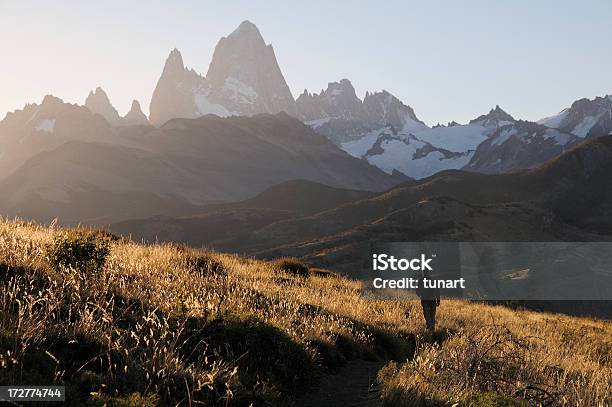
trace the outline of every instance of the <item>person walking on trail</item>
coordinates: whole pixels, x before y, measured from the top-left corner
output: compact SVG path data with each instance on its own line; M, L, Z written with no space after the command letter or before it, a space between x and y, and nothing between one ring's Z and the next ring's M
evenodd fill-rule
M434 333L436 321L436 312L437 308L440 304L440 290L436 287L431 287L432 281L428 273L424 272L422 277L419 282L418 288L416 289L416 293L420 299L427 330ZM425 287L425 282L426 278L429 282L428 287Z

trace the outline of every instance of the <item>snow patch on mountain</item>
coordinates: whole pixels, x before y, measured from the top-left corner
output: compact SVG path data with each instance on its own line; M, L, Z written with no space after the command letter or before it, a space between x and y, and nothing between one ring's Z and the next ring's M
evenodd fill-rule
M544 118L537 121L538 124L540 124L553 128L558 128L565 119L569 113L569 109L563 109L559 114Z
M382 129L378 129L368 132L360 137L354 140L346 142L341 144L340 147L349 154L355 157L360 158L364 158L366 154L375 144L379 138L388 135L392 134L391 128L384 128Z
M54 132L56 119L52 118L54 119L44 119L36 126L36 130L45 132L52 133Z
M555 129L548 129L544 134L544 139L547 140L552 139L558 144L564 146L568 144L572 141L572 138L570 134L561 132Z
M228 90L233 93L232 98L235 102L253 104L258 96L257 92L250 86L244 83L238 79L233 77L230 77L225 80L224 87Z
M589 132L597 122L599 120L599 116L597 117L592 116L588 116L583 118L581 122L576 125L571 132L573 134L580 137L585 138Z
M312 120L311 120L304 122L306 125L316 130L318 128L327 123L332 119L334 119L331 117L328 117L324 118Z
M197 116L202 116L208 114L213 114L222 117L227 117L235 115L222 105L210 102L208 97L204 92L194 93L194 98L197 110Z
M604 97L596 97L592 99L585 98L574 101L570 107L563 110L557 115L539 120L538 123L549 127L558 129L562 131L571 133L581 138L597 137L608 134L612 131L612 100L608 94Z
M459 169L467 165L473 157L475 150L493 134L502 128L507 129L499 134L494 143L502 144L517 131L511 128L515 122L513 118L497 106L487 114L480 116L465 126L454 122L447 126L440 125L430 128L408 115L402 127L387 126L380 128L341 135L332 135L331 140L342 140L337 144L349 154L365 159L390 174L395 170L413 178L423 178L446 169ZM357 130L365 126L363 125L354 125ZM386 113L381 105L379 112ZM339 125L336 130L345 130ZM384 94L379 100L385 100ZM324 128L328 132L331 128Z
M414 132L413 134L419 139L429 143L436 147L458 152L464 152L470 150L475 150L478 145L487 138L488 129L479 124L469 124L467 125L456 125L449 127L438 127Z
M434 149L430 144L417 139L410 134L408 137L384 137L378 140L372 149L375 150L366 155L367 161L390 174L396 170L410 177L417 179L424 178L443 170L460 168L466 165L470 161L473 151L461 154L456 154Z

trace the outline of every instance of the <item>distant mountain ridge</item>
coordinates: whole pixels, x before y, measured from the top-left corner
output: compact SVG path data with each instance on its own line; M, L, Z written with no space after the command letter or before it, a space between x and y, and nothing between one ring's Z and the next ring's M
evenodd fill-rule
M350 156L298 120L284 113L224 118L209 115L194 119L172 119L159 128L148 126L112 126L106 119L84 107L63 103L60 99L47 96L41 105L28 105L24 110L11 113L0 124L0 191L0 213L45 221L58 217L65 223L105 223L141 216L190 213L206 204L247 199L274 185L290 180L303 179L335 187L361 190L380 191L404 181L407 177L391 175Z
M272 45L266 44L258 28L252 22L244 21L229 35L220 39L216 47L206 76L185 67L180 53L176 48L170 52L152 97L150 108L150 122L159 127L172 118L196 118L210 113L223 117L285 112L296 117L354 157L362 159L390 174L399 174L418 179L449 169L465 169L471 171L490 173L506 172L535 167L557 156L586 138L610 134L612 130L612 96L578 100L557 115L533 123L517 120L498 106L463 125L453 121L447 126L438 125L430 128L418 118L413 108L385 90L378 92L366 92L363 99L359 98L349 78L330 83L318 93L311 93L307 89L294 100L276 59ZM144 124L141 113L135 113L120 119L106 96L93 94L99 101L86 104L93 111L102 115L113 125Z
M312 125L321 133L327 135L331 138L337 137L337 131L344 131L345 135L351 128L351 124L358 126L356 130L372 130L387 126L392 126L399 130L403 129L416 130L426 128L425 124L417 118L412 108L404 104L394 96L385 90L373 93L367 92L363 100L359 99L351 82L347 79L343 79L338 82L330 82L326 90L322 90L320 94L311 94L306 90L296 100L298 115L300 119ZM340 138L335 142L342 142Z

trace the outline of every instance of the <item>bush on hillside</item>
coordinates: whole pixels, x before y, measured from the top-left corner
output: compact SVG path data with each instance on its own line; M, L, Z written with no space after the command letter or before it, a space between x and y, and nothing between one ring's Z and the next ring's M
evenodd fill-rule
M188 267L195 271L202 276L207 276L214 275L221 276L226 275L226 271L224 265L218 260L213 257L210 253L197 251L193 251L185 255Z
M276 269L280 270L292 275L303 277L310 277L310 271L307 265L295 258L291 257L284 257L276 260L273 264Z
M55 270L59 270L63 268L71 268L87 273L100 271L105 266L107 257L110 253L110 238L105 235L91 231L86 231L79 230L75 231L69 231L55 236L53 243L47 249L47 254L49 261Z

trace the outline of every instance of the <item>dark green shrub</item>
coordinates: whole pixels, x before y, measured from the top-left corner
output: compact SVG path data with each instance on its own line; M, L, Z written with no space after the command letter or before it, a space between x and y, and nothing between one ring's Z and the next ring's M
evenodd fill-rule
M192 269L196 271L199 275L204 276L208 276L212 275L223 276L227 274L225 267L222 262L221 262L208 253L204 252L194 252L186 255L187 261L187 265Z
M308 277L310 274L309 267L299 260L295 258L289 257L278 258L274 263L274 267L279 270L286 272L286 273L302 277Z
M53 243L48 247L47 252L49 261L56 270L63 268L73 268L80 271L89 272L93 272L101 270L105 265L107 257L110 253L110 239L102 234L90 231L83 231L78 230L64 233L55 236Z

